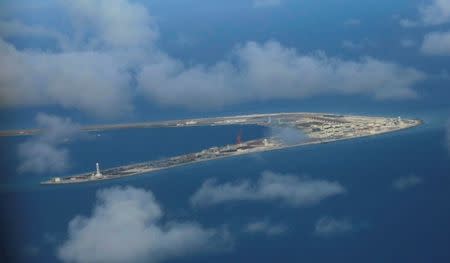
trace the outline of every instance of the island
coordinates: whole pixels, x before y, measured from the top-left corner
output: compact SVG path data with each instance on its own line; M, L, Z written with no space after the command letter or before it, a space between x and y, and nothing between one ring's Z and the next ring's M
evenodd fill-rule
M239 125L260 125L270 127L296 129L307 137L299 142L287 142L276 135L255 140L243 141L238 140L235 144L211 147L198 152L190 153L159 160L155 160L106 169L101 171L97 162L95 171L63 177L55 177L41 183L45 185L54 185L91 182L137 175L188 164L228 157L274 150L305 145L325 143L382 134L411 128L422 124L422 120L385 117L377 117L299 112L295 113L281 113L259 114L223 117L142 123L94 126L82 128L86 131L96 131L129 128L181 127L196 126ZM26 135L38 134L40 130L22 131Z

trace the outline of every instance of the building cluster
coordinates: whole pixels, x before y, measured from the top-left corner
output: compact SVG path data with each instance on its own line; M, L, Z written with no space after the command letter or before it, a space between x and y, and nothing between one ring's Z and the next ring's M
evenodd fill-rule
M288 113L284 114L256 115L249 117L210 119L204 119L166 122L167 127L180 126L209 125L250 124L255 124L273 127L289 127L297 129L307 135L308 139L304 144L315 143L323 143L341 139L346 139L372 135L399 130L416 126L422 123L420 120L414 120L398 118L390 118L355 116L332 115L328 114ZM194 153L190 153L164 159L151 161L108 169L102 172L100 170L99 163L96 163L96 168L94 172L66 177L56 177L42 183L44 184L56 184L86 182L97 180L103 180L145 173L186 164L242 154L266 151L295 145L287 143L282 143L280 137L271 137L242 142L239 134L236 143L218 147L213 147Z
M403 120L399 117L395 118L358 117L353 117L349 116L340 119L338 122L334 120L330 121L324 118L320 120L316 118L310 120L306 119L298 125L301 128L306 132L311 139L337 139L357 137L365 136L387 132L408 127L414 124L414 120Z

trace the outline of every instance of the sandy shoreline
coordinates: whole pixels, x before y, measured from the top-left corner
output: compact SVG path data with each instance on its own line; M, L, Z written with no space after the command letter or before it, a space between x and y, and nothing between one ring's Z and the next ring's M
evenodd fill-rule
M46 185L53 185L57 184L61 185L70 184L87 183L99 181L119 179L121 178L140 175L177 167L189 165L197 163L216 160L238 156L280 150L297 147L320 144L325 144L340 141L345 141L355 139L382 135L385 134L410 129L422 125L423 121L419 120L416 124L408 127L404 127L393 130L384 131L373 134L363 135L351 137L344 138L322 139L324 140L319 139L311 141L290 145L283 145L276 147L266 149L256 150L249 152L237 152L233 154L202 159L171 165L167 167L154 168L145 170L137 171L135 173L125 174L117 176L73 181L61 182L56 183L49 181L41 182L41 184ZM147 161L149 162L144 162L125 165L107 169L105 170L106 174L109 170L118 169L125 169L129 167L135 167L142 164L142 165L147 164L152 161ZM83 174L73 175L69 177L80 176L84 176L88 173L81 173Z

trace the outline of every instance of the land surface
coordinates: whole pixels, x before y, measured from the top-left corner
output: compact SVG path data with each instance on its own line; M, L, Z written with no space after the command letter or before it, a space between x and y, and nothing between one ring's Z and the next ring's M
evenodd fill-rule
M88 182L111 179L136 175L187 164L245 154L274 150L303 145L323 143L381 134L410 128L422 124L421 120L394 118L342 115L315 113L276 113L272 114L260 114L226 117L182 120L128 124L93 126L83 128L84 131L97 131L117 129L134 128L179 127L229 125L260 125L297 131L307 136L303 140L292 142L275 133L274 135L266 138L217 147L212 147L199 152L186 154L160 160L151 161L112 168L104 170L100 174L92 172L64 177L55 177L41 184L63 184ZM10 135L30 135L39 133L39 130L15 132Z

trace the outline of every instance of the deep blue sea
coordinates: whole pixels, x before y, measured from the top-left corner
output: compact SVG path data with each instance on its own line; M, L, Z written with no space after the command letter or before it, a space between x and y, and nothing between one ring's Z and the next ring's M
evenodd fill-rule
M151 190L170 220L196 221L207 227L227 226L234 239L232 250L180 258L172 262L383 262L450 262L450 154L445 145L445 130L441 121L425 119L426 125L409 130L372 137L332 143L294 148L204 162L133 177L96 183L60 186L41 186L37 183L56 174L38 175L17 173L17 145L28 138L24 137L1 138L1 178L0 207L2 231L0 235L4 240L9 240L5 252L9 259L21 262L57 262L56 247L67 238L68 222L77 215L89 216L95 203L97 190L120 185L128 185ZM234 142L237 134L241 132L246 140L263 137L268 132L265 128L254 126L227 126L160 129L136 129L91 133L75 141L67 142L72 162L67 174L91 171L98 160L103 168L136 162L161 158L199 150L215 145L222 145ZM346 193L308 207L292 207L273 202L233 202L202 209L191 208L189 198L207 178L216 178L221 182L258 178L266 170L340 182L347 189ZM319 238L313 234L315 222L322 216L350 219L357 227L353 232L329 238ZM278 236L248 235L238 231L244 224L261 218L267 218L288 226L288 232ZM403 191L395 191L391 185L397 178L412 175L422 177L422 183Z

